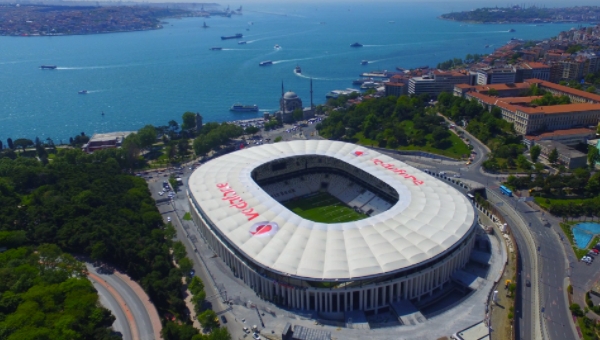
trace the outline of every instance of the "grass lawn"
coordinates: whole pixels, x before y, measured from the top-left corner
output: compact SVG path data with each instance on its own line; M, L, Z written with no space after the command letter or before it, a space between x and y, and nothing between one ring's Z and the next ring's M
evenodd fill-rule
M281 203L286 207L301 217L315 222L330 223L339 223L360 220L369 216L357 212L343 203L335 197L327 193L320 193L316 195L304 198L296 199Z
M446 149L439 149L431 146L432 138L431 134L426 135L427 144L422 146L414 145L401 146L396 149L401 150L405 150L422 151L445 156L457 159L461 159L465 155L470 155L470 148L455 134L451 132L449 139L452 142L452 146ZM358 141L358 144L369 146L378 146L378 142L365 137L361 131L354 136ZM412 130L412 122L406 120L403 124L407 134L409 137Z
M558 199L539 197L535 196L534 199L536 203L546 210L548 210L551 204L556 203L571 203L575 205L581 204L585 202L587 200L592 200L592 198L588 199L575 198L569 199Z
M573 234L572 227L581 222L568 222L564 223L559 223L561 228L567 237L578 259L580 259L588 253L593 247L595 245L600 241L600 237L594 236L585 249L580 249L575 243Z

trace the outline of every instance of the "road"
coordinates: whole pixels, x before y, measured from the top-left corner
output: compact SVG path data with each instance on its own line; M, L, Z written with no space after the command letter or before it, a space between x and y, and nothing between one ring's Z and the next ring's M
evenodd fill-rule
M504 217L512 228L519 250L521 265L517 270L517 275L521 278L529 278L533 285L539 283L539 295L540 312L545 321L543 325L548 338L552 340L575 339L577 334L573 328L567 303L564 297L564 278L567 277L568 257L560 240L561 231L557 220L539 211L532 209L526 202L519 202L517 198L500 195L498 187L507 176L487 174L482 171L481 166L488 153L488 148L475 138L466 133L477 154L476 160L469 166L456 162L455 163L429 159L422 157L418 159L396 156L396 158L422 164L422 168L426 167L433 171L444 171L459 174L462 178L484 184L487 189L498 193L497 198L502 202L500 207ZM520 339L533 339L533 327L534 299L531 287L525 287L525 280L521 280L517 292L519 298L516 304L515 313L518 322L515 330ZM527 242L524 232L530 232L534 240L535 245L540 245L539 251ZM530 260L537 255L538 268L533 268ZM551 224L545 225L541 219L547 219ZM514 227L521 225L525 230ZM521 218L525 225L519 224ZM539 273L535 279L533 273Z
M151 322L151 317L147 309L147 304L144 303L132 287L117 275L111 274L99 273L91 264L86 264L89 272L88 276L92 281L97 289L103 300L107 302L110 309L117 318L118 324L123 326L122 331L125 340L128 335L129 339L152 340L160 338L160 334L155 335L155 325Z

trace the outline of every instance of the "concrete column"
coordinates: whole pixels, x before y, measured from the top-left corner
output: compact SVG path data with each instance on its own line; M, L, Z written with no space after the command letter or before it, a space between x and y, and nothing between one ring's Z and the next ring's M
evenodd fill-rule
M344 311L348 311L349 309L348 292L345 292L344 295Z
M337 312L340 312L340 301L341 295L340 293L336 293L337 310Z
M320 294L319 292L315 292L315 296L317 311L320 312L321 310L321 303Z
M354 310L354 306L353 303L354 299L353 298L354 293L352 290L350 293L350 309L348 310L352 311Z
M333 312L332 297L333 293L330 291L327 293L328 297L328 312Z
M374 287L374 297L373 302L374 300L375 314L379 313L378 312L379 303L378 299L380 287L376 287L375 289Z
M364 289L360 288L362 289L359 292L359 308L360 310L364 310L365 309L363 303L363 297Z

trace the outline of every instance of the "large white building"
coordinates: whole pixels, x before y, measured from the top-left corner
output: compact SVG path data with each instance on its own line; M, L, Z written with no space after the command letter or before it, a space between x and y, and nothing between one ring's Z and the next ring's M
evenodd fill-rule
M446 287L454 272L461 269L468 261L474 244L477 216L471 202L461 193L447 184L400 161L353 144L323 140L309 140L278 143L241 150L210 161L196 170L189 179L188 197L193 218L206 241L231 270L262 298L288 308L305 310L332 315L356 310L372 311L402 300L418 300ZM305 219L284 207L281 202L316 193L326 191L351 206L364 212L368 217L353 222L324 224Z

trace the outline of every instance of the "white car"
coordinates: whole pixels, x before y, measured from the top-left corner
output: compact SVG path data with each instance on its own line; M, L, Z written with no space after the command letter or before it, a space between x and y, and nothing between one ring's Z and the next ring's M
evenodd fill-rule
M165 193L162 191L161 191L157 194L160 196L161 196Z
M253 335L253 339L258 340L262 339L261 338L259 334L258 333L254 333Z
M167 217L167 221L170 222L171 222L171 217Z

